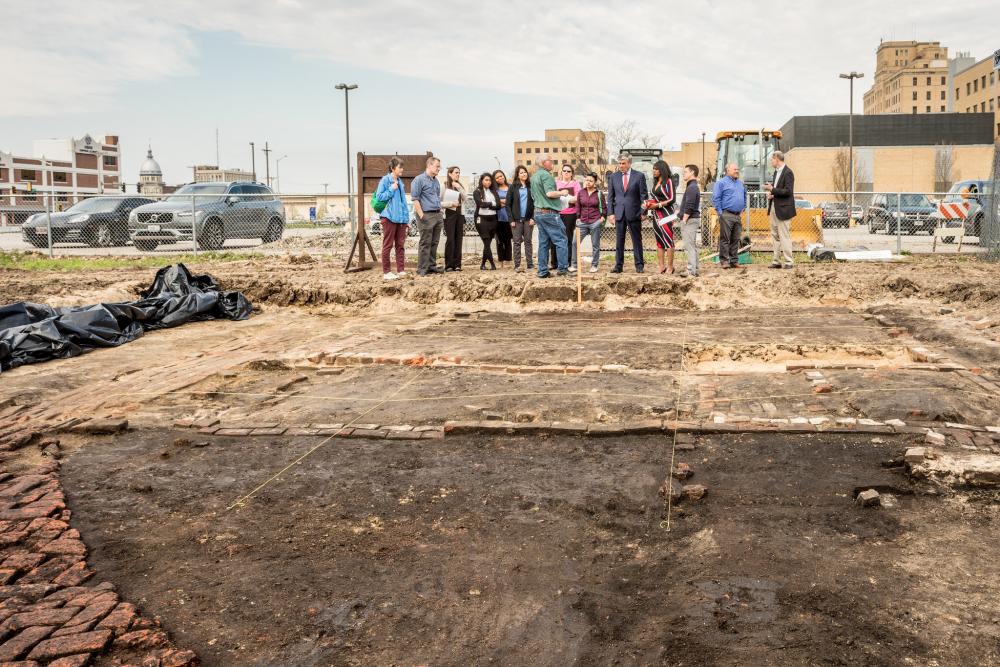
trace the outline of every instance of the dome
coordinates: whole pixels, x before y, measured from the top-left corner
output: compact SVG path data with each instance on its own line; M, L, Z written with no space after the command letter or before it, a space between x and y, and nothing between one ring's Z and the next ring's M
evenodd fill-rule
M160 166L154 158L150 147L147 153L147 157L140 167L140 176L162 176L162 171Z

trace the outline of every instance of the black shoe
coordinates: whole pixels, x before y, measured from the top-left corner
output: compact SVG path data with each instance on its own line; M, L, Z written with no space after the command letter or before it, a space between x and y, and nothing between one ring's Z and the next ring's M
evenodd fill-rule
M783 268L781 264L777 262L773 262L767 267L770 269L778 269Z
M481 263L480 269L481 271L485 271L486 269L486 265L485 261Z
M443 274L445 272L443 268L437 267L433 267L428 270L429 273L439 274Z
M494 262L492 261L490 261L490 270L493 271L497 270L497 268Z
M564 270L562 271L557 271L557 275L561 277L567 276L568 275L568 271Z
M541 279L547 279L551 277L551 274L549 273L543 274L545 275L539 274L537 277Z
M644 267L637 267L636 269L636 273L640 273L638 274L644 273Z
M429 274L425 271L419 271L418 270L417 275L421 277L425 277Z
M622 269L616 267L611 270L610 273L615 274L620 274L622 273Z

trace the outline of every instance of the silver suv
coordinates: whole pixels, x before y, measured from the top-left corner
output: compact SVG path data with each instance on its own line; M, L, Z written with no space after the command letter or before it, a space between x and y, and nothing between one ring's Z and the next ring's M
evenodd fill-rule
M129 233L135 247L141 250L153 250L160 244L192 240L193 231L199 248L207 250L220 250L227 239L246 239L259 238L266 244L282 239L285 223L285 214L283 205L268 187L258 183L244 182L186 184L161 201L135 208L129 216Z

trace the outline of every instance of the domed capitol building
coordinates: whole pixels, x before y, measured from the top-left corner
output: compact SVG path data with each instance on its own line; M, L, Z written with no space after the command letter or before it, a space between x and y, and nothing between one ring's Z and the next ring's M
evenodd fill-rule
M153 196L163 195L167 190L164 185L162 170L159 164L155 159L150 146L147 151L147 155L145 160L140 167L139 175L138 190L141 194Z

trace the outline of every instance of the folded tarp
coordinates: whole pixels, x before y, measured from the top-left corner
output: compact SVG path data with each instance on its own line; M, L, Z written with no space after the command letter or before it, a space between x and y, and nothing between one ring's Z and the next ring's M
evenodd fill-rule
M118 346L140 337L145 331L171 327L192 321L215 319L244 320L252 313L252 305L241 292L223 292L214 278L208 275L194 276L182 263L159 269L149 289L141 293L141 298L134 302L98 304L78 307L60 308L25 302L0 307L0 371L49 359L76 356L95 348Z

